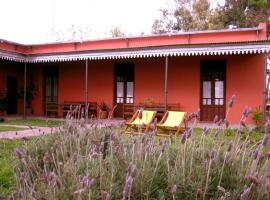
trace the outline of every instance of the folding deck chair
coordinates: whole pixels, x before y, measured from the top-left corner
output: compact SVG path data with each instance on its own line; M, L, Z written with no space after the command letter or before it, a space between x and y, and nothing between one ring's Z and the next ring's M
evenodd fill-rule
M133 115L131 119L127 122L126 123L126 127L125 131L130 127L132 126L137 127L142 126L142 128L145 128L145 132L147 132L149 130L150 126L154 119L156 115L156 111L141 110L137 110ZM139 116L139 112L142 112L142 117L140 120Z
M164 115L161 121L157 125L157 129L166 130L173 130L177 131L174 133L177 134L180 132L182 124L186 121L185 120L186 112L172 111L167 111Z

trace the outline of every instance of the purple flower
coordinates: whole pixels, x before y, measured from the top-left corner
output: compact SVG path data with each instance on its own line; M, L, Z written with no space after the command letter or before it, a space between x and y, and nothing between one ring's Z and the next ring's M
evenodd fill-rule
M251 191L251 189L249 186L248 189L247 187L241 195L240 200L248 200L248 197Z
M23 184L26 178L27 174L26 172L22 172L21 171L19 180L20 184Z
M48 176L48 181L51 182L54 180L55 176L56 176L54 172L50 172Z
M82 180L81 181L81 187L84 188L87 186L88 180L87 176L83 176Z
M209 132L210 129L206 127L204 127L203 132L205 136L207 136Z
M193 132L193 129L188 129L186 132L186 137L187 139L190 138Z
M269 132L270 129L270 119L268 118L265 124L266 127Z
M267 143L269 139L270 134L268 132L266 135L265 133L263 140L262 141L262 145L265 146L266 146Z
M110 141L113 142L115 141L116 137L115 132L113 130L110 135Z
M215 115L213 122L214 123L216 124L218 121L218 115Z
M8 200L14 200L14 195L12 194L8 196Z
M92 191L96 182L94 178L92 178L89 182L90 191L91 189Z
M232 95L229 101L228 105L231 109L235 103L236 95Z
M23 152L18 148L16 148L15 151L16 156L21 160L23 157Z
M259 145L255 150L253 154L253 158L256 159L257 159L258 155L259 155L260 147Z
M225 117L224 121L226 129L227 128L229 127L229 122Z
M23 199L23 191L21 187L20 186L18 193L18 197L19 199ZM0 197L0 199L1 199L1 198Z
M245 178L257 186L260 184L260 180L255 176L250 175Z
M245 128L247 127L243 119L242 121L241 119L240 124L241 126Z
M226 193L225 187L224 189L222 186L217 186L218 190L219 191L224 194Z
M171 192L174 197L177 191L177 186L178 185L174 184L171 189Z
M37 186L35 182L32 186L30 193L32 198L35 199L37 190Z
M249 115L250 114L252 113L252 109L249 107L245 107L242 114L243 114L243 116L247 118Z
M129 175L134 178L137 174L138 172L137 168L135 164L130 163L128 169Z
M126 181L125 186L123 192L123 196L124 198L128 198L131 192L132 185L133 181L133 178L130 176L129 176Z
M209 155L211 160L214 160L215 156L215 153L213 147L211 147L210 152L210 154Z
M233 144L233 140L231 140L228 145L227 151L230 152L232 148Z
M223 119L220 119L217 123L218 126L221 126L223 122Z
M185 144L187 137L185 133L182 135L181 142L183 144Z
M109 194L108 192L104 191L102 191L102 200L109 200L110 195Z

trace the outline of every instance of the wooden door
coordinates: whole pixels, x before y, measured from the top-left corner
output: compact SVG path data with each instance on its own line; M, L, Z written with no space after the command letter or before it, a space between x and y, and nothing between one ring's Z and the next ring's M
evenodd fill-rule
M213 60L209 61L201 61L201 98L200 102L201 112L201 121L213 121L213 120L216 115L220 118L224 119L225 115L225 109L226 80L226 62L223 60Z
M7 114L17 114L17 107L18 95L17 97L18 89L18 81L17 77L7 77L7 83L6 81L7 87Z
M123 117L123 105L126 104L130 104L130 105L134 104L134 64L132 63L120 63L115 65L115 103L117 106L114 115L116 117Z
M53 103L57 104L58 102L58 78L59 76L58 67L56 66L52 67L48 67L44 69L44 109L46 109L47 102L48 103Z

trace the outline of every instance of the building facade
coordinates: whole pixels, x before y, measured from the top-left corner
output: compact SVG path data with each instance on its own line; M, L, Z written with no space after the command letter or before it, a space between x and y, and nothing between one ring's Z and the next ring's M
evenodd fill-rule
M270 50L270 43L267 39L266 31L267 31L266 23L260 23L258 27L227 30L201 31L139 37L119 38L92 41L34 45L24 45L2 40L0 40L0 97L7 97L7 114L14 114L21 115L26 113L26 107L32 106L31 116L46 116L46 102L55 102L59 104L66 102L105 102L111 107L118 105L114 117L122 117L123 114L121 108L123 104L138 105L147 99L151 99L158 104L164 104L164 109L169 104L179 104L181 110L189 113L201 109L201 121L212 121L215 115L225 118L228 107L227 103L232 95L236 95L236 103L228 117L229 122L239 122L244 106L248 106L253 109L260 106L263 110L265 103L265 77L267 61L266 57ZM32 94L32 102L27 101Z

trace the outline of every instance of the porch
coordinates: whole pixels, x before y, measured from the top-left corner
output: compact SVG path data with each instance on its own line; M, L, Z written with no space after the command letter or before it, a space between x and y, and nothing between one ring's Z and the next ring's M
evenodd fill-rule
M84 107L91 104L89 112L98 117L98 103L105 102L111 109L116 105L114 117L118 118L129 117L137 108L152 104L152 109L158 110L161 116L166 109L184 111L189 113L201 108L201 121L212 121L215 114L224 119L226 114L226 103L233 93L237 96L237 102L233 111L229 116L230 122L238 122L241 116L243 108L247 106L254 108L259 106L263 107L264 101L264 82L265 54L253 54L243 55L234 55L190 56L176 56L152 58L135 58L111 60L95 60L60 62L34 63L26 64L0 60L1 81L0 90L9 97L18 97L14 100L8 100L9 107L13 109L10 114L22 114L26 116L41 116L64 117L69 109L69 105L80 105ZM34 96L31 104L32 112L27 114L27 93L32 88ZM14 81L15 87L8 85L10 76ZM21 97L17 95L19 91L23 91Z

